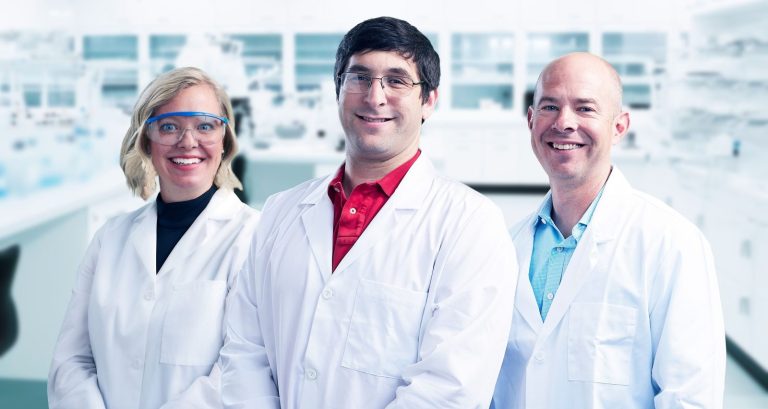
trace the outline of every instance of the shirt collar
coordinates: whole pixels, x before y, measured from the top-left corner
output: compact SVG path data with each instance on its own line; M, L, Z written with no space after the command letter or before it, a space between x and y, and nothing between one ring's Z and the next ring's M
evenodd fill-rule
M419 148L413 157L390 172L380 179L369 184L377 185L384 194L388 197L392 195L408 171L419 157L421 152ZM343 179L345 167L345 163L343 163L330 183L328 191L332 200L337 194L342 194L344 197L343 184Z
M597 205L604 191L605 186L604 184L593 201L572 230L572 237L578 242L589 224L594 213ZM552 196L549 195L540 209L538 215L539 221L544 223L559 231L551 216L553 207Z

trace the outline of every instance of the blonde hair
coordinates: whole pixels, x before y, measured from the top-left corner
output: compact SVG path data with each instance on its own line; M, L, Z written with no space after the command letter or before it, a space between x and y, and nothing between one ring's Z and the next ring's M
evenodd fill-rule
M181 91L191 86L205 84L211 86L215 93L221 106L222 115L228 118L223 142L224 152L221 162L214 179L214 183L218 188L242 189L242 185L232 170L232 161L238 151L238 147L234 130L234 117L230 99L221 86L202 70L192 67L185 67L175 69L160 75L143 90L133 110L130 125L123 139L120 156L120 164L126 177L127 184L134 194L146 200L154 194L157 188L156 179L157 173L152 163L149 151L150 144L144 126L145 121L154 114L155 109L167 103Z

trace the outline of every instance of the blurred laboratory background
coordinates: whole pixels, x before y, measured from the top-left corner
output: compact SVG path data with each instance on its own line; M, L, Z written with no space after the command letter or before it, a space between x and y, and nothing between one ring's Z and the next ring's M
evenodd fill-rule
M622 74L625 103L633 119L630 133L614 150L614 160L635 186L661 198L699 226L712 243L718 269L729 349L726 408L768 408L768 296L768 106L768 0L587 0L434 2L394 0L383 4L298 0L275 2L231 0L209 3L182 1L46 0L6 5L0 17L0 355L0 408L46 408L45 382L52 351L81 257L92 235L107 218L143 205L130 195L118 165L119 147L139 92L158 74L178 66L200 66L224 84L233 100L241 150L238 167L245 186L245 199L259 209L267 196L309 178L330 173L344 160L344 140L337 113L332 72L336 47L344 32L366 18L389 15L406 19L427 34L441 56L442 72L438 109L423 127L422 149L443 173L473 186L501 205L509 225L535 209L547 189L547 180L531 152L525 118L538 72L553 58L572 51L588 51L604 56Z

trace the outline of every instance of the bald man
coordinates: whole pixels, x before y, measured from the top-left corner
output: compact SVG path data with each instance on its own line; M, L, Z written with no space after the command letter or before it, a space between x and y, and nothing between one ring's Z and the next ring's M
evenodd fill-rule
M491 408L566 409L591 408L627 409L638 408L721 408L724 385L725 347L723 321L716 277L710 247L700 230L662 202L632 188L617 167L611 164L611 149L628 131L631 116L622 109L620 77L607 62L587 52L565 55L546 66L537 81L533 104L527 111L533 151L548 176L551 188L538 210L511 229L521 269L515 297L515 313L503 364Z

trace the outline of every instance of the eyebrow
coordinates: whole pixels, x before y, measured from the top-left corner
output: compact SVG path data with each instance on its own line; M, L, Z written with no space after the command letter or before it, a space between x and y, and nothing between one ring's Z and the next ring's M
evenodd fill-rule
M578 104L588 104L599 105L597 101L598 100L596 100L592 98L576 98L575 101ZM554 97L548 96L542 96L539 100L539 104L543 103L541 102L555 103L559 102L559 99Z
M577 103L582 104L589 104L598 105L598 101L592 98L577 98L576 101Z
M385 75L392 75L403 76L411 78L411 75L405 69L397 67L388 68L385 72ZM371 74L371 70L367 67L363 65L356 64L348 67L347 72L355 72L367 74Z

